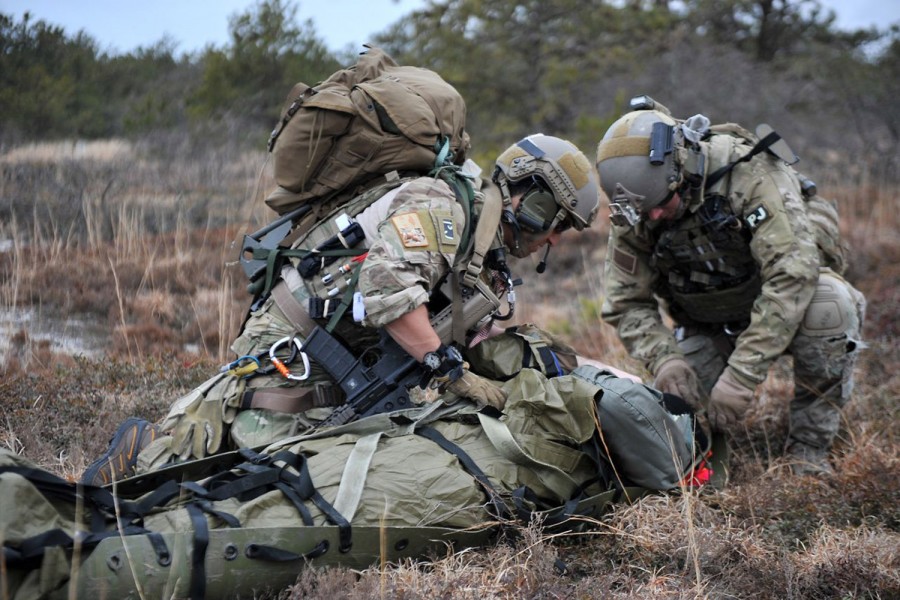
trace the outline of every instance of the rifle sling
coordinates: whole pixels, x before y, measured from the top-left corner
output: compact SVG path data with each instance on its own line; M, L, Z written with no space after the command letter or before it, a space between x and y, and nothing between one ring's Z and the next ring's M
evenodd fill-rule
M283 270L281 279L273 288L271 294L275 303L284 314L292 325L297 329L299 333L305 337L309 335L316 326L315 322L310 316L308 311L293 295L285 278L287 270L296 274L296 270L290 268Z

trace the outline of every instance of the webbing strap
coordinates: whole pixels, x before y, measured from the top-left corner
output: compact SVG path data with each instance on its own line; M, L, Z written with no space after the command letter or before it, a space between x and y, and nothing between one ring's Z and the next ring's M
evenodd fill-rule
M149 532L146 536L152 547L157 557L157 561L160 566L166 567L171 564L171 555L166 544L165 540L161 534L157 532Z
M349 456L342 475L338 491L333 505L336 511L343 515L348 521L352 521L359 504L365 484L371 461L377 448L378 443L382 434L379 432L361 437L356 443Z
M348 552L352 546L352 531L349 523L316 489L312 481L305 456L287 451L280 451L271 456L259 454L245 448L244 455L251 456L254 461L262 464L252 464L240 465L241 468L257 471L258 475L267 474L270 478L274 473L275 479L271 485L280 490L297 508L306 523L312 525L312 520L302 501L311 500L330 523L338 527L339 533L340 552ZM285 468L276 466L275 462L282 462L297 473L292 473Z
M315 328L316 324L309 315L307 309L294 297L282 274L282 279L273 288L271 292L272 297L276 305L285 315L293 326L305 337ZM290 267L291 272L296 273L296 270Z
M529 455L519 444L506 424L497 419L483 413L479 412L478 418L485 433L498 452L506 458L514 463L531 469L547 487L563 497L571 499L579 488L579 484L563 471L557 467L540 461Z
M357 287L361 269L361 264L357 262L354 266L352 274L345 290L343 294L339 305L331 317L325 328L329 333L333 332L339 321L346 311L350 306Z
M252 559L262 560L270 562L290 562L298 560L309 560L322 555L328 550L328 541L323 541L318 544L309 552L305 554L299 554L286 550L272 546L253 543L247 545L245 553L246 557Z
M531 489L526 486L521 486L512 492L513 504L515 505L518 517L521 521L526 523L530 522L534 514L539 511L532 511L526 504L526 502L532 505L538 506L543 503ZM572 498L566 502L564 506L551 513L544 514L541 522L547 526L554 526L562 523L575 515L578 506L579 498Z
M512 514L506 504L497 492L487 476L461 447L448 440L436 430L430 427L420 427L415 430L417 434L433 442L446 451L456 456L460 463L469 474L473 476L482 487L490 505L495 506L496 512L493 516L498 519L506 519Z
M72 483L50 473L36 468L12 466L0 467L0 473L13 473L26 479L47 498L58 498L76 505L80 495L85 500L84 505L90 511L92 532L102 531L108 518L117 515L122 522L132 522L141 519L152 506L121 500L116 504L111 493L106 489L95 486Z
M223 511L215 509L210 502L202 500L198 500L195 504L205 513L215 517L221 520L231 528L241 528L241 523L235 516Z
M206 591L205 562L206 553L209 543L209 530L205 515L197 505L190 503L186 508L194 530L191 558L191 569L190 596L191 600L204 600Z
M704 189L709 189L732 170L736 166L742 162L748 161L758 154L764 151L781 139L781 137L777 132L773 131L759 140L747 154L739 159L721 167L707 177Z
M496 239L497 234L502 214L502 199L494 194L486 194L474 233L471 255L465 267L465 271L462 276L462 284L471 289L480 277L483 266L484 258Z

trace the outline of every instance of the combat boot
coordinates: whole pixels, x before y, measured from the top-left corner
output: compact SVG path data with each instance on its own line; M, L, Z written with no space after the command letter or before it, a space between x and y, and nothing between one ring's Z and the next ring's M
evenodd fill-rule
M832 475L834 471L828 460L828 450L824 448L819 448L801 442L793 441L788 448L786 454L792 472L796 475L805 476L803 475L815 476Z
M107 485L115 481L119 481L134 475L138 454L147 446L161 435L159 427L143 419L130 417L120 426L110 441L109 447L105 453L91 464L84 472L80 482L86 485L100 486Z

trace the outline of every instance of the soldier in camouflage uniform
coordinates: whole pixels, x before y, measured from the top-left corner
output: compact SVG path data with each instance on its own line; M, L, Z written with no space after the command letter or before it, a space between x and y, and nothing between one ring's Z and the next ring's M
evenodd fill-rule
M702 114L682 122L672 118L668 110L644 96L631 106L639 108L615 121L598 145L597 166L603 189L609 195L612 221L605 272L604 319L614 326L630 354L643 362L654 376L657 389L678 394L696 406L706 407L711 426L720 432L736 426L754 399L755 391L775 359L786 353L793 355L795 392L790 407L790 429L785 450L796 473L830 472L827 455L839 428L840 411L851 395L853 366L859 349L865 298L839 275L843 267L836 212L831 205L802 191L799 176L782 158L787 148L774 132L762 141L736 125L712 126ZM674 332L665 325L659 309L661 305L676 324Z
M473 244L460 248L463 231L477 237L484 228L491 245L478 278L486 295L501 298L511 290L512 280L503 258L507 252L521 258L558 241L563 230L588 228L598 210L600 193L595 171L586 157L573 144L555 137L538 134L526 137L506 150L498 159L491 181L477 181L474 210L476 227L457 198L460 191L438 177L422 177L394 181L386 194L364 194L326 217L291 245L296 250L318 249L326 239L343 238L348 215L364 233L356 259L338 261L306 278L299 275L300 258L296 254L280 271L268 297L253 308L232 348L239 358L221 372L176 402L160 428L138 419L129 419L116 433L106 454L87 468L82 481L99 485L176 461L204 457L236 447L255 447L313 428L344 400L342 391L315 361L301 366L295 351L314 327L334 320L333 334L356 352L372 345L383 328L407 353L430 369L440 390L502 409L507 395L492 382L472 372L459 352L491 330L490 312L456 346L440 338L431 322L431 301L456 265L472 265ZM335 317L331 310L355 283L360 306ZM272 369L267 363L281 361L283 369ZM312 306L325 307L322 312L311 314Z

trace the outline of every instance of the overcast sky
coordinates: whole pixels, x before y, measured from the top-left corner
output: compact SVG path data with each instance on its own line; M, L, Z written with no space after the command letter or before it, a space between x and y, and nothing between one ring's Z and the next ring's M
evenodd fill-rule
M83 29L100 44L102 50L118 53L128 52L139 46L149 47L167 34L178 43L177 52L193 52L210 43L221 46L228 42L228 17L237 12L243 12L255 4L255 0L0 0L0 13L13 14L18 21L26 10L34 17L63 27L70 36ZM298 14L301 20L312 19L317 33L332 51L345 50L349 45L354 51L373 34L380 32L400 17L414 9L426 5L426 0L300 0ZM823 0L821 4L836 11L838 27L850 29L875 25L884 29L892 23L900 23L900 0Z

